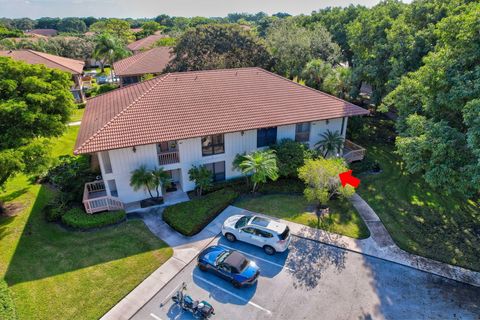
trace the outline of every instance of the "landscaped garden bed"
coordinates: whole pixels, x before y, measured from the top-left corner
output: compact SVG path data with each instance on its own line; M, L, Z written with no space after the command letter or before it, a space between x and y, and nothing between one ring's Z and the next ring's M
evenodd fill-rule
M98 228L110 225L116 224L126 219L126 212L123 210L103 212L99 213L91 214L87 214L83 209L79 208L72 208L63 215L61 219L63 224L70 227L83 230L86 230L94 228Z
M190 201L181 203L167 207L163 213L163 220L167 223L174 229L184 235L189 236L195 235L199 232L221 212L237 198L238 193L231 189L222 189Z

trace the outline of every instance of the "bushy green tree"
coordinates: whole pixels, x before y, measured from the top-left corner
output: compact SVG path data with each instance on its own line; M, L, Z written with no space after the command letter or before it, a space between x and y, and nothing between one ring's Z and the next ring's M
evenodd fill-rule
M113 18L108 19L100 20L94 23L89 27L90 31L96 32L102 34L106 33L111 35L114 37L119 39L125 43L135 40L135 37L130 29L130 25L127 21L119 19Z
M212 184L213 179L212 176L212 172L209 170L203 165L199 165L201 166L192 166L192 168L188 171L189 177L190 180L195 182L195 186L197 191L197 195L200 196L202 195L203 191L207 190Z
M244 175L251 175L251 179L253 183L252 188L252 193L255 193L259 184L264 183L269 179L274 181L278 179L278 169L276 156L274 150L268 150L264 151L257 151L247 154L243 156L243 161L239 165L241 170Z
M310 159L305 161L305 165L300 168L298 172L298 176L305 183L306 187L304 191L304 195L308 201L315 201L319 208L326 206L333 195L339 195L345 197L349 197L353 195L355 191L351 185L342 186L338 175L348 170L343 159L339 158L332 158L328 159L320 158L318 159Z
M59 22L57 26L57 30L61 32L72 33L80 33L82 34L86 32L87 28L86 24L85 23L82 19L74 17L67 17L69 18L64 18Z
M169 64L168 69L176 71L202 70L224 68L247 67L257 66L259 67L268 68L271 61L270 56L261 40L251 33L236 25L214 24L216 25L201 25L193 29L186 31L179 39L174 49L175 57Z
M75 107L73 97L70 92L71 83L71 75L65 72L47 68L42 65L32 65L19 61L15 61L9 58L0 57L0 186L3 186L7 179L19 172L35 173L45 168L47 152L43 139L51 137L60 136L64 131L69 118Z
M414 72L410 73L402 78L398 87L384 99L385 107L394 106L398 112L397 129L399 133L396 144L399 153L405 161L406 169L412 173L422 174L428 183L438 189L449 193L457 191L469 196L479 192L480 173L478 135L480 87L480 25L478 21L480 17L480 3L472 3L457 7L453 13L439 22L435 31L438 41L436 48L424 58L424 65Z
M294 141L290 139L282 139L279 143L271 146L271 149L274 150L277 158L278 174L283 177L298 177L298 169L303 166L306 159L310 159L314 156L314 152L310 150L306 144Z
M340 54L340 47L332 41L331 36L327 30L320 24L311 26L311 29L301 26L293 17L281 20L276 20L268 30L267 35L267 41L269 49L275 61L274 70L280 74L292 78L300 75L307 62L313 59L320 59L328 62L332 64L339 62Z

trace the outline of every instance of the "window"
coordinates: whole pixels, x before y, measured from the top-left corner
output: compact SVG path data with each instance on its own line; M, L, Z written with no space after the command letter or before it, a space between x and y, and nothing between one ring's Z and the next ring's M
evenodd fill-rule
M108 180L107 182L110 190L110 194L113 196L118 197L118 193L116 184L115 180Z
M309 141L310 131L310 123L308 122L304 122L306 123L302 123L296 124L295 139L295 141L300 142L307 142Z
M103 162L104 172L106 174L112 173L112 168L110 159L108 151L106 151L101 153L101 157Z
M246 227L248 228L243 228L242 231L249 234L253 234L254 236L255 232L255 229L250 227Z
M266 231L257 229L256 232L258 236L265 238L271 238L274 236L271 233Z
M272 145L276 143L277 131L277 127L273 127L269 128L265 128L259 129L257 131L257 148L268 146Z
M211 135L203 137L202 137L201 141L202 145L202 155L204 156L208 156L216 154L221 154L225 152L224 149L224 136L223 134L219 134L217 135Z
M220 161L222 162L217 162L213 163L205 164L205 167L212 172L212 178L214 182L221 181L225 180L225 161Z

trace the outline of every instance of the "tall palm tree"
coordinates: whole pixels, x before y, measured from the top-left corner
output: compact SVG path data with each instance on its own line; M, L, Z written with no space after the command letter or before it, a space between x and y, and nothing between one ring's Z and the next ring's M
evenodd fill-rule
M278 172L277 161L275 153L273 150L268 150L266 151L256 151L250 154L245 155L243 161L239 164L240 170L241 168L243 174L247 175L251 174L251 178L253 183L252 192L253 194L260 183L265 183L267 179L276 180L278 177Z
M325 159L329 154L337 154L340 150L342 146L344 141L342 135L337 131L333 132L329 130L325 131L327 132L319 135L322 139L315 144L316 149L322 152Z
M151 190L156 188L156 179L152 171L148 170L145 165L141 165L138 169L134 170L130 178L130 185L133 189L135 191L142 189L147 191L152 199L154 198L152 194Z
M171 183L170 179L171 179L170 175L161 167L156 169L151 172L154 178L154 184L156 192L157 198L161 197L160 196L159 191L159 187L164 188L164 187L168 187Z
M111 35L107 33L103 33L95 39L96 44L93 53L93 57L101 62L101 70L103 74L104 68L105 63L107 63L112 67L113 62L126 57L130 55L130 52L125 48L125 44L122 40ZM112 68L111 69L111 75L113 79Z

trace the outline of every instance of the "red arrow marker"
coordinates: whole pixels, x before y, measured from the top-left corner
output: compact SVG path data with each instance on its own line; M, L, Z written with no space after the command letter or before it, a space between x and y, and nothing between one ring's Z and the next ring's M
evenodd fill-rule
M342 186L344 187L348 184L349 184L355 188L360 184L360 179L356 178L357 177L352 176L352 170L350 170L339 174L339 176Z

